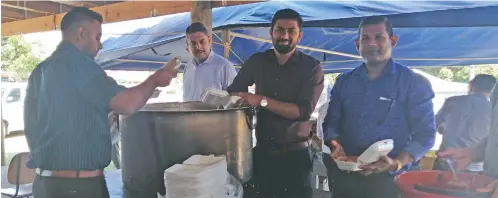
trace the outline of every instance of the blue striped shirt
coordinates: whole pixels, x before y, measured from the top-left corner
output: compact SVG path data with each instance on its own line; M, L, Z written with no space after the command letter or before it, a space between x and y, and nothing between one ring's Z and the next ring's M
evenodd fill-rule
M353 70L341 74L336 81L332 90L331 98L323 126L325 140L338 139L347 155L358 156L372 144L378 141L386 139L394 139L394 148L388 156L394 158L402 151L408 151L417 162L433 146L435 139L435 121L432 101L434 94L429 81L420 75L415 73L410 69L391 60L386 66L382 75L373 81L369 79L366 66L364 64ZM409 165L404 169L410 169Z
M109 102L118 92L125 88L118 85L114 80L107 76L103 69L95 62L93 58L81 52L69 42L63 40L52 55L38 65L29 77L24 113L25 125L25 132L31 154L26 166L30 168L41 168L47 170L91 170L102 169L109 165L111 158L111 149L110 130L108 122Z

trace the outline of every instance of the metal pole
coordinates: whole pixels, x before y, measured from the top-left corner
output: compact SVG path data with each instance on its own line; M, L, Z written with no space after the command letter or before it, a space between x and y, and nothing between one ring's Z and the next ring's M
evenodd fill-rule
M3 102L0 102L0 118L2 119L1 128L1 140L0 144L1 150L1 166L5 166L6 165L5 156L5 146L4 142L6 131L4 131L3 114Z

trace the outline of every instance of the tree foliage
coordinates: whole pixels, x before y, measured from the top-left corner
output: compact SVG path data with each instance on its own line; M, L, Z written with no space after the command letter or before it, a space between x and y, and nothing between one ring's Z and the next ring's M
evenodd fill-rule
M489 74L494 76L498 78L498 65L477 65L472 68L468 66L462 67L449 67L427 68L422 68L421 70L425 72L445 80L460 82L468 82L470 77L474 75L481 74ZM473 73L473 75L471 75L471 70Z
M32 51L31 45L25 41L19 36L13 36L11 37L1 37L1 44L2 47L1 52L1 66L3 70L10 72L16 73L18 80L26 80L33 69L41 62L40 58L35 56Z

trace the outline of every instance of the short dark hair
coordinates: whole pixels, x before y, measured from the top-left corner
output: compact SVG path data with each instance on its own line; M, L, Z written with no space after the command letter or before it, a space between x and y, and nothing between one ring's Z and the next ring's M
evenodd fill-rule
M384 24L387 32L390 37L394 35L393 30L392 24L391 23L386 17L382 16L371 16L364 18L360 23L358 31L359 36L361 33L361 29L366 26L369 25L371 25Z
M69 11L69 12L65 14L61 22L61 29L63 32L67 30L72 24L81 22L85 21L89 21L96 20L101 23L103 22L103 18L100 14L85 7L74 7L74 8Z
M277 20L283 19L287 19L296 20L298 24L300 32L302 29L303 20L300 14L294 10L293 10L289 8L285 8L287 9L282 9L276 12L273 17L272 19L271 26L271 30L273 30Z
M473 88L477 89L476 92L491 92L497 80L494 76L486 74L478 74L480 75L476 75L469 83Z
M196 33L197 32L201 32L208 36L209 36L208 33L207 29L203 23L199 22L195 22L193 23L186 28L186 34Z

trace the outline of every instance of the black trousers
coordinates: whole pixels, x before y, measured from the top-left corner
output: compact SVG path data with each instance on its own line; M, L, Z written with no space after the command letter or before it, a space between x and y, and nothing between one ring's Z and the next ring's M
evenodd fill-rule
M312 190L310 185L310 181L312 169L312 154L309 147L281 153L272 153L265 149L257 146L253 149L253 176L245 187L244 198L311 198L312 194Z
M109 198L109 194L105 180L104 176L89 178L64 178L48 177L44 177L37 175L34 181L33 186L33 194L35 198Z
M367 176L360 175L359 173L348 172L338 169L336 164L328 154L324 153L322 156L323 161L327 169L328 180L329 188L332 194L332 198L399 198L399 191L394 182L394 176L389 175L389 173L380 173Z

